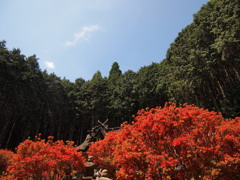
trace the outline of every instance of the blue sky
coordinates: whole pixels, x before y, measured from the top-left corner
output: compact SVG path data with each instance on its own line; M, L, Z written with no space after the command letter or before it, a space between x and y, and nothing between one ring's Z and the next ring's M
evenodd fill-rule
M108 76L112 63L116 61L120 64L120 69L124 72L130 69L137 72L143 66L149 65L153 62L159 62L164 59L168 48L182 29L192 22L193 16L208 0L7 0L0 2L0 15L1 19L0 40L6 40L8 49L16 48L20 48L23 54L27 56L35 54L39 59L40 69L45 69L50 73L54 72L57 76L66 78L73 81L77 78L91 79L94 73L99 70L103 76Z

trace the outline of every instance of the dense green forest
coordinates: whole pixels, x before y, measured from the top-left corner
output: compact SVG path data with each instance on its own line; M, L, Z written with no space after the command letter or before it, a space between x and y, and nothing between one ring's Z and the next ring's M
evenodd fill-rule
M5 40L0 42L0 123L1 127L0 134L0 148L13 148L28 137L33 137L40 132L44 138L52 134L56 139L73 140L78 144L83 140L87 132L98 120L102 121L109 120L109 126L113 127L118 126L125 121L131 121L131 117L141 108L161 106L167 101L173 101L179 104L185 103L194 104L201 107L220 112L227 118L240 116L240 0L211 0L195 14L193 22L185 28L179 34L168 50L165 58L161 62L142 67L137 73L130 70L123 73L117 62L113 63L108 77L103 77L99 71L94 74L91 80L86 81L80 78L73 82L60 78L54 74L49 74L39 68L38 60L35 55L27 57L18 49L8 50Z

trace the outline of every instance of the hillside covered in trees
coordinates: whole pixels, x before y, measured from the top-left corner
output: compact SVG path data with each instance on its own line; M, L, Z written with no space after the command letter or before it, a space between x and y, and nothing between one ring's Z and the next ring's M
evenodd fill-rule
M18 49L8 50L5 40L0 42L0 122L1 126L0 137L0 148L13 148L28 137L33 137L40 132L44 138L52 134L56 139L73 140L78 144L82 141L88 131L98 120L103 121L109 118L109 126L118 126L125 121L131 121L132 116L141 108L163 106L168 100L181 104L185 102L222 113L225 118L240 116L240 0L211 0L195 14L193 22L182 30L171 45L164 59L160 62L143 67L137 72L129 70L123 73L117 62L113 63L108 77L103 77L99 71L94 74L91 80L86 81L80 78L73 82L60 78L54 74L49 74L39 68L38 60L35 55L27 57Z

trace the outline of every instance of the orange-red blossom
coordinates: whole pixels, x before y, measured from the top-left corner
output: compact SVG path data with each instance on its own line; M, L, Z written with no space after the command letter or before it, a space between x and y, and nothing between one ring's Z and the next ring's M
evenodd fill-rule
M81 153L76 151L73 146L73 142L67 142L67 144L59 140L55 142L52 141L53 137L49 137L47 141L43 140L38 137L37 141L26 140L17 147L17 151L13 158L11 165L7 168L8 178L6 179L17 179L21 180L26 179L60 179L66 175L71 175L82 170L85 160Z
M115 171L115 175L117 179L136 179L140 180L147 179L151 180L168 179L218 179L227 180L240 179L240 118L230 119L224 119L221 114L196 107L195 105L189 105L185 104L178 108L175 103L166 103L163 108L159 108L147 109L139 111L134 122L130 125L124 124L121 130L106 135L105 139L97 142L90 147L91 154L94 158L96 163L110 171Z

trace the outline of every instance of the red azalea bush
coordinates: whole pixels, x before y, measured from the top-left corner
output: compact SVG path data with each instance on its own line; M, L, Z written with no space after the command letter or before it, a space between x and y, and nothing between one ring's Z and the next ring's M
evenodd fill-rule
M1 175L5 172L7 168L10 164L14 154L12 151L8 150L0 149L0 175Z
M116 175L117 179L189 179L222 179L227 180L240 179L240 118L230 119L225 119L219 114L215 112L202 109L195 106L186 104L181 107L177 107L175 103L166 103L163 108L146 109L138 112L134 122L130 125L124 125L121 130L116 133L110 135L110 139L107 134L105 139L94 144L90 147L90 151L98 153L92 153L98 164L110 170L116 168Z
M26 140L17 147L17 151L13 158L12 164L7 168L8 175L8 179L60 179L67 175L72 175L77 172L81 172L85 162L85 159L80 152L76 152L75 148L73 146L73 142L69 142L66 144L62 141L59 140L55 142L52 141L53 137L49 137L48 141L43 140L38 137L38 140L35 142L30 140Z

